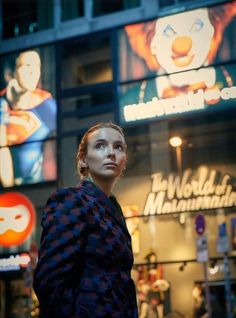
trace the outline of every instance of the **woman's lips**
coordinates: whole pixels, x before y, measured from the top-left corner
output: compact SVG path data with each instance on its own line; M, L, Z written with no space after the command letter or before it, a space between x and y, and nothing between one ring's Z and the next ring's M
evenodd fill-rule
M115 167L118 165L114 162L107 162L109 163L105 163L104 166L111 166Z

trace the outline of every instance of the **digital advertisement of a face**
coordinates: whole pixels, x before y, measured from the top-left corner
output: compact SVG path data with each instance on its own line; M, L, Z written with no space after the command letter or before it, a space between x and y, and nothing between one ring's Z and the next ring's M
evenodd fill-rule
M56 126L57 106L53 90L54 83L53 77L47 75L49 71L53 74L54 65L51 60L52 55L49 48L41 48L41 51L34 49L23 51L13 55L5 56L1 58L1 65L3 65L1 76L0 86L0 185L3 187L11 187L17 185L36 183L44 181L56 180L56 158L55 141L48 139L56 136Z
M232 104L236 98L236 89L235 82L236 66L234 62L236 55L233 39L236 34L236 2L223 5L212 7L206 7L158 18L151 21L126 26L119 33L119 68L120 82L124 82L120 86L120 116L123 123L153 119L195 111L201 111L214 107L221 107ZM125 81L135 81L126 85Z

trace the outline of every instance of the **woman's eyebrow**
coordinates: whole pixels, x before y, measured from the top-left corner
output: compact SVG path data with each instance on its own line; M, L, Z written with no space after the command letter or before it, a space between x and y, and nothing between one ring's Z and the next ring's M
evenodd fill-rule
M125 142L121 140L118 140L114 141L114 143L125 144Z
M108 140L106 139L97 139L96 138L95 143L98 142L108 142ZM120 143L124 144L125 142L122 140L118 140L120 139L113 141L113 143Z
M96 138L95 143L98 142L107 142L107 140L105 139L97 139Z

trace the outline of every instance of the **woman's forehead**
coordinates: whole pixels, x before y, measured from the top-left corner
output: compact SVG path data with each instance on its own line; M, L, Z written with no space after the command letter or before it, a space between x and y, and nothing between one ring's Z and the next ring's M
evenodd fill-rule
M124 138L120 132L113 128L107 127L102 127L90 133L89 136L88 141L94 142L97 140L101 140L114 141L112 142L119 141L125 143L125 142Z

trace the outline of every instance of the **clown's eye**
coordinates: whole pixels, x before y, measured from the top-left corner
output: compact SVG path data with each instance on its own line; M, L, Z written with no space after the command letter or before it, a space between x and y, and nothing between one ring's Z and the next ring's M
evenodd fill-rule
M167 25L163 32L164 35L168 37L170 37L176 34L176 33L173 28L169 25Z
M203 28L204 24L202 21L203 20L197 19L196 20L193 24L190 30L190 31L194 32L198 32L199 31Z

